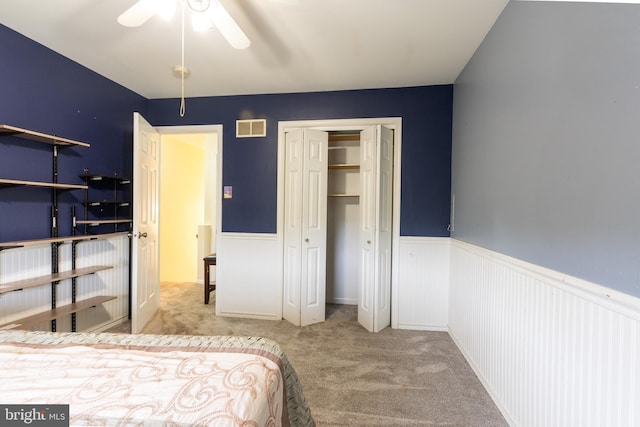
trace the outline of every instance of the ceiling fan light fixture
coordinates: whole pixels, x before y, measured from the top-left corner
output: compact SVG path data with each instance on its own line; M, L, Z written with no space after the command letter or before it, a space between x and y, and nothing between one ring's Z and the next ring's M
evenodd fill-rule
M210 28L212 23L232 47L238 49L246 49L251 45L251 41L240 27L218 0L139 0L118 17L118 22L122 25L129 27L136 27L140 26L156 15L168 19L172 16L179 1L182 7L183 24L185 9L190 9L192 17L192 25L194 29L202 31Z
M197 12L204 12L211 6L212 0L183 0L192 11Z

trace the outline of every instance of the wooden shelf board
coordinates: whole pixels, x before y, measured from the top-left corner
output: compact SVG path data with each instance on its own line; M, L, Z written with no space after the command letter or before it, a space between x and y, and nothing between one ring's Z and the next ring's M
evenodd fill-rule
M329 196L327 197L359 197L359 194L348 194L336 193L332 193L327 195Z
M0 186L4 185L11 186L20 186L43 187L47 188L68 189L85 189L89 188L85 185L65 184L44 182L34 181L28 181L8 179L0 179Z
M63 317L103 303L118 298L114 296L98 296L67 305L59 307L17 320L1 326L0 329L25 329L38 324Z
M328 169L360 169L360 165L358 164L329 164L328 167Z
M16 248L30 246L34 246L53 243L58 243L76 241L92 240L97 239L111 237L128 233L126 232L116 232L114 233L107 233L91 235L83 235L60 237L20 241L6 242L0 242L0 250Z
M355 134L330 134L327 139L331 142L336 141L359 141L360 139L360 134L359 133Z
M73 270L37 277L0 284L0 294L23 289L40 286L54 282L65 280L86 275L113 268L112 266L93 266L91 267L81 268Z
M0 125L0 136L13 136L21 138L49 144L51 145L68 146L90 147L90 144L65 138L24 129L8 125Z

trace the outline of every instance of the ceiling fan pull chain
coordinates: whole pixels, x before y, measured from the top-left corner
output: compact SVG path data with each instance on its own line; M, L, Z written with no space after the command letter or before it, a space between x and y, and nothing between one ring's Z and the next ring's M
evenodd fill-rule
M180 2L182 3L182 24L181 28L182 32L181 37L182 44L181 45L181 64L182 68L181 77L181 94L180 113L180 117L184 117L185 113L185 100L184 89L185 69L186 71L185 65L184 54L185 48L184 50L185 38L185 7L184 2Z

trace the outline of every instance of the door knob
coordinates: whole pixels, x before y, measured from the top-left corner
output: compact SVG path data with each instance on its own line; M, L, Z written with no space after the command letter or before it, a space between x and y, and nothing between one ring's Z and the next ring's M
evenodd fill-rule
M144 233L139 233L138 238L140 238L145 237L145 239L148 235L147 232L142 232Z
M371 244L371 240L367 240L367 244Z
M305 242L309 243L307 242L309 242L309 238L305 238Z

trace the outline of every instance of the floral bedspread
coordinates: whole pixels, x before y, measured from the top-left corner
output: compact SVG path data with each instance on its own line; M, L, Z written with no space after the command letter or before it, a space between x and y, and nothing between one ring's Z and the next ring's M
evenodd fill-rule
M109 426L155 425L180 426L314 426L313 420L296 374L277 343L263 338L109 334L60 333L12 331L0 331L0 401L4 404L70 404L70 425Z

